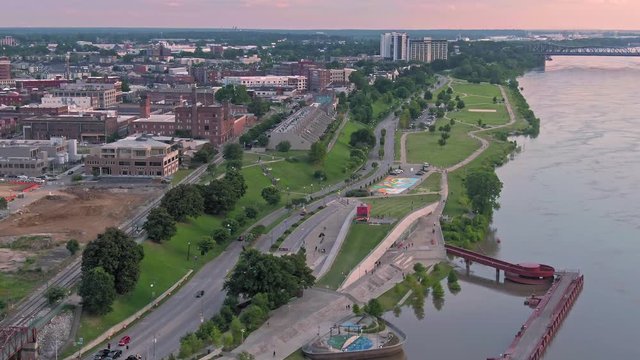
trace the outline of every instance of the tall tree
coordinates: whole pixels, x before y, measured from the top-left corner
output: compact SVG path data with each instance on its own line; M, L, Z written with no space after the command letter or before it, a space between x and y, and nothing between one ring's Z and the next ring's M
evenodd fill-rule
M230 187L234 194L237 200L241 198L246 194L247 188L244 177L240 171L236 169L228 169L224 177L223 181L227 183Z
M223 150L223 158L228 161L231 160L242 160L243 154L243 150L241 145L237 143L228 143L224 145Z
M197 216L202 214L204 209L204 202L201 193L196 185L185 184L181 184L168 191L163 197L161 201L161 205L176 221L181 222L185 220L189 216Z
M87 274L93 269L97 267L101 267L113 277L116 291L119 294L125 294L133 289L139 277L140 269L140 263L144 256L143 248L121 230L114 227L110 227L103 233L98 235L96 239L87 244L83 252L82 261L82 270L83 276Z
M367 128L363 128L351 133L350 138L349 144L354 147L362 147L371 148L375 146L376 141L376 137L371 129Z
M167 240L174 236L177 231L175 220L167 211L165 208L160 206L155 208L150 211L146 221L143 226L144 229L147 233L148 238L156 242Z
M267 187L262 189L261 194L261 195L265 201L269 204L274 205L279 203L281 197L280 190L274 186L269 186Z
M310 150L308 155L309 159L310 162L315 165L319 165L323 164L327 154L327 151L325 145L320 141L316 141L318 142L313 143Z
M116 292L114 288L114 277L101 267L96 267L85 273L83 273L78 292L82 299L83 309L93 314L105 314L111 311L111 306L116 296Z
M497 176L494 171L483 169L468 174L465 180L465 186L467 194L471 202L471 206L473 211L478 214L483 214L490 215L493 209L497 209L499 205L497 201L499 197L503 184Z
M198 185L204 201L204 212L208 214L215 215L226 213L234 209L235 205L238 200L238 193L239 189L234 189L230 183L223 180L216 180L211 181L208 185Z

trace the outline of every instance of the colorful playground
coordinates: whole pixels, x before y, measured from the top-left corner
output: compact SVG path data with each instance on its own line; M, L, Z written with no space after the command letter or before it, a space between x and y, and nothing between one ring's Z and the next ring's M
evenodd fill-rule
M380 183L372 186L372 191L385 195L395 195L400 194L407 190L419 182L419 178L402 178L391 176L389 176Z

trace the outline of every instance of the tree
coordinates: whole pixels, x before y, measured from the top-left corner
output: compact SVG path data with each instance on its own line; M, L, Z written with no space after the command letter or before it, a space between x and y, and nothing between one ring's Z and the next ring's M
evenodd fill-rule
M250 206L246 206L244 210L245 212L246 217L250 219L254 219L256 218L258 214L258 210L254 207Z
M240 171L236 169L229 169L224 176L223 181L228 184L233 192L236 199L240 199L246 194L247 188L244 177Z
M302 254L287 255L279 257L268 254L264 254L254 249L249 249L241 253L239 261L225 282L224 289L232 296L242 296L246 298L250 298L262 292L269 298L269 303L276 307L286 303L292 297L304 289L313 285L315 281L311 271L306 264L306 256Z
M308 155L309 159L310 162L315 165L319 165L323 163L326 157L327 152L325 145L320 141L316 141L318 142L313 143L310 150Z
M433 99L433 95L431 91L427 90L424 93L424 99L427 100L431 100Z
M448 283L450 284L458 281L458 278L455 272L456 271L451 270L448 275Z
M234 343L237 344L241 344L242 342L243 333L244 327L242 323L237 316L233 316L230 323L229 329L232 335L233 335Z
M164 207L156 207L150 211L146 221L143 226L144 229L147 233L148 238L155 242L161 242L169 239L174 236L177 230L175 219L170 215Z
M444 296L444 290L440 282L435 282L432 287L432 292L434 299L442 299Z
M260 117L261 117L269 111L270 107L270 103L263 100L259 97L255 96L252 100L247 107L247 111L254 114L255 116Z
M90 313L100 315L105 314L111 311L111 306L116 297L116 293L114 283L114 277L101 267L96 267L87 272L83 272L78 292L82 299L83 309Z
M75 253L79 250L80 246L77 240L75 239L69 239L66 244L66 248L70 253L71 255L75 255Z
M477 214L483 214L490 215L493 209L497 209L499 205L497 201L499 197L503 184L494 172L490 170L481 169L468 174L465 180L465 185L466 191L471 203L472 210Z
M64 288L57 286L51 286L45 293L45 297L47 300L49 305L52 305L63 299L66 294L66 290Z
M352 310L355 315L359 315L361 314L361 310L358 304L356 303L355 302L352 306Z
M225 162L225 167L227 170L231 170L235 169L236 170L240 170L242 167L242 161L240 160L229 160Z
M363 128L351 133L350 138L349 144L354 147L358 147L371 148L375 146L376 142L376 137L372 130L368 128Z
M279 203L281 198L280 190L274 186L269 186L261 190L261 195L266 202L271 205L275 205Z
M212 236L213 240L218 244L222 244L229 240L230 239L230 235L229 230L221 228L220 228L213 230Z
M6 210L8 208L8 204L7 200L3 197L0 197L0 210Z
M134 289L140 273L140 263L144 256L143 248L130 237L120 229L113 227L109 227L105 232L98 235L96 239L87 244L83 252L82 259L82 272L83 276L87 275L93 269L99 267L112 276L115 285L115 289L118 294L124 294Z
M194 155L193 160L198 163L206 163L210 162L217 153L217 149L210 143L205 143Z
M226 229L232 234L236 233L239 229L240 228L240 224L236 219L228 218L222 222L222 226Z
M240 321L246 326L248 331L252 331L258 329L263 322L267 319L268 315L264 309L254 304L252 304L244 310L240 316Z
M243 150L241 145L237 143L228 143L224 145L223 150L223 158L228 161L229 160L242 160L243 154Z
M323 181L327 179L327 175L325 171L319 169L314 172L313 177L318 180Z
M492 100L495 105L497 102L497 98L495 95Z
M258 146L262 147L266 147L268 144L269 142L269 138L265 133L261 134L256 138L256 142Z
M279 152L287 152L290 150L291 146L290 142L288 141L282 141L276 145L276 150Z
M215 96L216 100L220 102L229 101L235 104L248 104L251 102L251 98L248 94L245 86L241 85L235 85L231 84L223 87L216 92Z
M365 307L364 311L370 315L376 317L380 317L383 315L384 311L383 307L377 299L378 298L373 298L369 300L369 301L365 306Z
M458 100L456 105L457 109L463 109L465 106L464 100L460 99Z
M210 238L205 237L199 241L198 240L197 246L200 251L201 255L206 255L207 253L215 248L215 242Z
M220 180L216 179L211 181L208 185L198 185L201 195L204 200L204 212L208 214L215 215L226 213L233 210L239 198L239 193L246 189L246 185L242 188L233 188L232 182L240 179L238 179L231 181Z
M204 201L201 193L196 185L186 184L181 184L168 191L163 197L161 201L160 206L165 208L168 213L173 217L175 221L181 222L190 216L194 217L202 214L204 210Z
M436 130L436 126L434 125L429 125L429 132L434 133Z

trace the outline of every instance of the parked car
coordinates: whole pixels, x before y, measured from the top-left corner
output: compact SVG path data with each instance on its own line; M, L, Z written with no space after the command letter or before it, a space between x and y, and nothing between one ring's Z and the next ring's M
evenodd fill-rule
M417 173L416 171L416 175L421 176L425 174L426 173L422 171L418 171Z
M130 336L127 335L122 338L121 339L118 344L120 346L125 346L129 344L131 340Z
M115 359L119 358L122 354L122 350L111 350L113 351L109 352L108 357Z
M102 349L95 354L93 359L96 360L103 360L110 352L110 350L108 349Z
M196 293L196 298L202 298L200 297L204 296L204 290L201 290Z
M126 360L140 360L142 359L141 355L137 354L135 355L131 355L126 358Z
M73 172L75 171L71 170L67 172L67 175L72 175L75 173Z

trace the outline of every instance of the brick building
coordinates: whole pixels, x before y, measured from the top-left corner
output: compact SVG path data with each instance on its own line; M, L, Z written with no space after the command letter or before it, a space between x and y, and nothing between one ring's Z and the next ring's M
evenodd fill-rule
M168 144L155 140L149 136L143 136L130 137L96 148L91 149L91 153L85 157L85 173L89 175L144 176L169 176L177 172L179 165L179 155L178 144Z
M0 81L9 80L11 80L11 63L8 57L0 57Z
M64 137L70 139L75 139L92 143L104 143L110 135L118 132L119 128L118 118L114 112L94 112L90 113L58 115L56 116L48 115L42 115L20 119L18 121L19 126L23 128L25 139L42 140L47 140L51 137Z
M11 116L6 116L0 113L0 137L7 137L17 131L17 117Z

